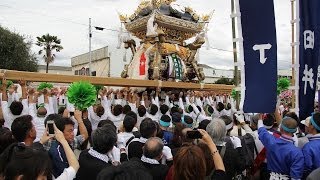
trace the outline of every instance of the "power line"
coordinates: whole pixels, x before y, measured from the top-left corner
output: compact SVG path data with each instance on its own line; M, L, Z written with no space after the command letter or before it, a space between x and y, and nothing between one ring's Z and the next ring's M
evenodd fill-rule
M87 25L82 23L76 22L72 20L64 18L58 18L54 16L51 16L47 14L33 11L27 10L16 8L13 7L8 5L2 4L0 4L1 7L3 7L11 9L18 10L18 11L27 13L32 14L44 16L56 19L57 20L63 21L75 24L85 26L89 26Z
M104 35L108 34L108 32L100 31L96 30L92 30L92 32L100 34L104 34ZM119 32L114 30L109 30L109 31L114 32ZM107 28L106 30L108 30Z
M228 50L220 48L212 47L210 45L210 49L214 49L215 50L229 52L234 52L232 50Z
M77 22L69 19L63 18L57 18L56 16L52 16L47 14L33 11L27 10L16 8L13 7L5 4L0 4L0 7L3 7L11 9L18 10L20 12L21 12L37 15L44 16L52 18L56 20L70 23L83 26L88 27L88 25L83 23ZM94 26L97 30L100 28L104 30L116 32L119 32L119 30L109 28Z

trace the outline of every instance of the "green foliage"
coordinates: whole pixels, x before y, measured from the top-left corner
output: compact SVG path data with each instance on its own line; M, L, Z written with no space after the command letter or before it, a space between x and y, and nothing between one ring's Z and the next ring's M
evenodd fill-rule
M278 95L282 92L286 90L288 90L288 89L290 85L290 83L289 79L285 78L280 78L279 80L278 78L277 85L277 93Z
M74 104L76 108L80 110L84 110L91 106L95 104L96 100L96 94L97 96L96 88L91 84L89 82L79 81L80 82L75 82L71 84L67 92L67 96L70 103Z
M53 88L53 84L44 82L40 83L37 89L39 91L40 91L47 88L49 89Z
M223 77L219 79L214 83L216 84L220 84L233 85L234 83L234 79L230 79Z
M4 69L35 72L39 69L38 68L36 57L34 53L32 53L31 48L32 42L23 36L17 33L9 31L9 30L4 28L0 26L0 69Z
M7 80L7 89L12 85L14 84L13 81L9 80ZM0 85L2 85L2 81L0 81Z
M234 89L232 89L231 96L233 99L236 99L236 90ZM241 97L240 91L239 93L239 97Z
M7 89L12 85L14 84L13 81L9 80L7 80Z
M56 36L52 36L49 34L45 34L47 35L42 35L41 37L37 37L37 40L36 45L42 48L38 53L39 55L43 54L43 57L44 59L47 64L46 72L48 73L48 65L53 62L56 56L53 52L56 51L56 52L60 52L63 48L60 44L61 44L61 40Z
M39 104L37 108L44 107L46 106L44 105L46 104L42 103L40 104Z
M103 89L104 86L102 85L94 85L95 88L97 93L102 89Z

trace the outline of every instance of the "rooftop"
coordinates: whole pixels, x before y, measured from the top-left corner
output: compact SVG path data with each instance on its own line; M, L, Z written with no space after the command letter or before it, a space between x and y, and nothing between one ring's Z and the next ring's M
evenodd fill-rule
M55 66L49 65L48 69L50 70L65 71L72 71L72 67L66 66ZM46 70L46 65L38 65L38 70Z
M198 64L198 68L199 67L210 69L214 69L214 68L208 65L204 64Z
M108 46L107 46L94 50L91 51L91 55L92 59L91 62L97 61L104 60L108 58L110 58L110 53L108 51ZM71 66L73 66L85 64L89 63L89 54L88 52L86 53L72 57L71 60Z

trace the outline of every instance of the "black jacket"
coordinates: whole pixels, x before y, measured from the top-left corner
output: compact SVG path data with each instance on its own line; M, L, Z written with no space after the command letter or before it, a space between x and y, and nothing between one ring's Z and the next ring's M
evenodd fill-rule
M245 171L245 161L243 152L241 148L234 149L233 143L232 143L230 139L226 138L226 149L223 159L222 157L226 172L226 179L231 180L233 176L240 174L244 169ZM223 147L219 146L217 147L221 155L221 150L222 148Z
M153 176L153 180L165 180L167 174L169 170L169 167L167 165L159 164L151 164L143 162L142 162L144 167L146 168L149 173Z
M132 141L128 146L128 157L129 161L130 159L135 157L140 159L142 157L143 151L142 149L144 145L145 144L138 141Z
M96 179L101 170L104 168L112 165L111 163L107 163L90 155L88 152L90 150L86 150L82 151L79 157L79 161L80 167L77 173L76 178L77 180L81 180Z

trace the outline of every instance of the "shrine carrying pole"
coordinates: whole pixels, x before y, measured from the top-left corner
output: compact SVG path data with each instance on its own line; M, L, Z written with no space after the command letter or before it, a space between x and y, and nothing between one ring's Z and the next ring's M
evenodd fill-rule
M189 83L183 82L174 82L154 80L142 80L134 79L112 78L105 77L83 76L69 75L51 74L30 72L7 70L0 70L0 78L5 78L9 80L23 80L33 82L47 82L66 83L70 83L78 81L87 81L93 84L100 85L108 86L127 87L153 87L181 89L195 90L208 91L215 91L219 93L231 93L234 86L230 85L210 84Z

